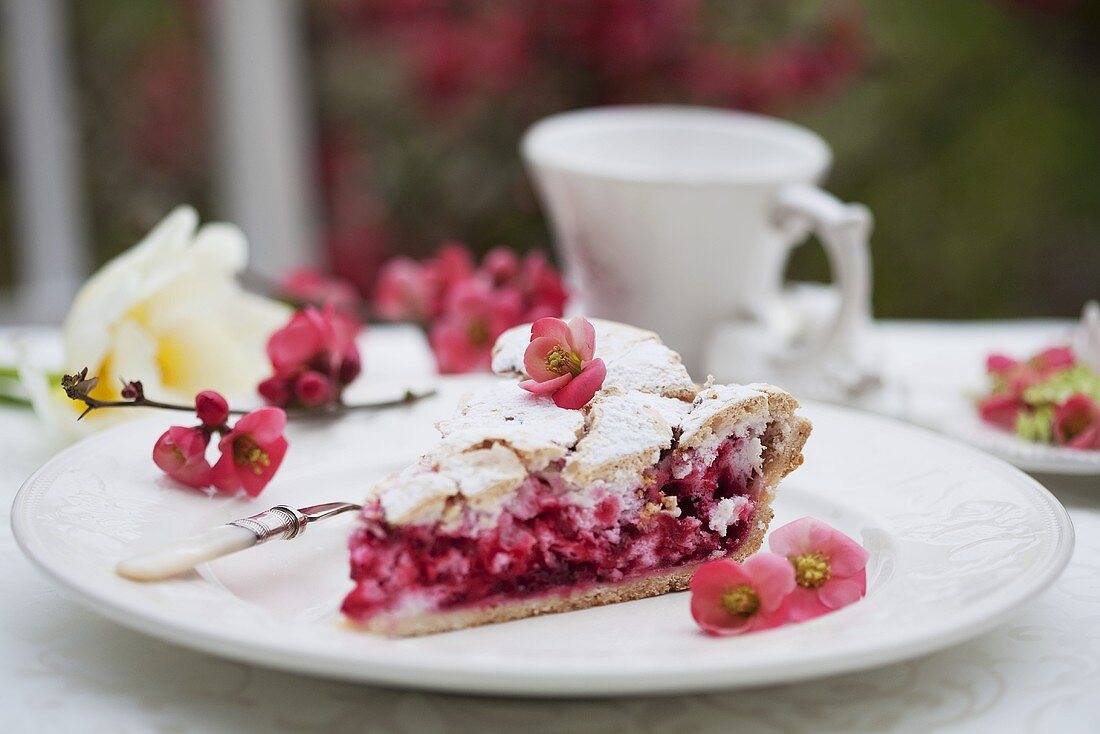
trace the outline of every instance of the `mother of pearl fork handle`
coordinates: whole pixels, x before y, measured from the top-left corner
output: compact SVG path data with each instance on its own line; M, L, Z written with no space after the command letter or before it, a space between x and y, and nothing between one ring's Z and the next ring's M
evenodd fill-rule
M333 502L297 509L281 505L249 517L233 521L200 534L179 541L160 550L141 554L119 562L115 571L122 577L136 581L156 581L166 579L201 564L254 546L276 537L288 540L301 536L309 523L346 512L361 509L359 504Z

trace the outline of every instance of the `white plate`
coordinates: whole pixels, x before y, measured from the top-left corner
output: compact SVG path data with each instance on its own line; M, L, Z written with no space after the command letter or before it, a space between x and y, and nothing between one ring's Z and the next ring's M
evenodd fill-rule
M996 456L1025 471L1063 475L1100 475L1100 450L1080 450L1026 441L1009 432L988 424L981 419L973 396L981 394L979 387L967 388L955 385L948 389L918 386L911 391L907 416L911 421L958 439Z
M960 439L1007 461L1015 466L1030 472L1073 475L1100 475L1100 450L1080 450L1026 441L1009 432L987 424L981 420L973 404L960 395L957 410L954 414L948 412L938 415L932 427Z
M1054 474L1100 475L1100 451L1084 451L1027 442L981 421L976 406L977 398L989 388L984 364L989 353L1002 353L1017 357L1031 355L1051 346L1070 343L1075 321L1016 321L1006 322L879 322L874 333L884 355L884 374L887 384L886 398L880 405L867 405L871 409L900 417L954 437L995 455L1024 470Z
M438 399L384 414L354 416L331 424L296 426L284 468L259 500L225 499L183 489L160 477L149 459L150 446L171 415L127 424L93 437L61 453L28 480L16 499L12 514L14 534L29 557L88 606L121 623L159 637L222 656L295 671L400 686L510 695L581 696L695 691L791 681L870 667L932 652L989 630L1049 585L1066 565L1073 546L1073 528L1062 506L1036 482L1002 462L928 432L885 419L816 404L804 408L815 424L804 463L780 488L774 527L804 515L817 516L860 540L871 552L868 596L860 603L812 622L736 638L714 639L701 635L690 618L687 595L681 594L415 639L390 640L342 627L336 610L348 587L344 545L351 518L330 519L292 542L276 542L215 562L184 578L147 586L121 580L111 570L120 558L278 503L304 505L326 500L357 499L368 481L405 463L434 440L433 419L447 413L470 381L450 380Z

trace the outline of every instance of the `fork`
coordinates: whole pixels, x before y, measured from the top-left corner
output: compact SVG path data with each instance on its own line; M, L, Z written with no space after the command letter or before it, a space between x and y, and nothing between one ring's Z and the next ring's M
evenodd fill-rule
M284 505L279 505L251 516L233 521L202 533L176 542L159 550L139 554L116 564L116 573L129 580L146 582L164 580L206 562L250 548L277 537L290 540L300 536L309 524L347 512L361 510L361 505L343 502L330 502L297 509Z

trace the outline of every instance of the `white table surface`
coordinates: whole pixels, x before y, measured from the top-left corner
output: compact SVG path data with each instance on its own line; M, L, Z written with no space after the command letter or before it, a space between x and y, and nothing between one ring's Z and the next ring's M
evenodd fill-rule
M796 685L682 697L580 701L538 701L477 698L384 689L304 677L222 660L161 642L106 621L70 600L21 556L8 528L9 502L24 479L57 449L28 412L0 407L0 491L5 519L0 538L0 729L12 732L496 732L754 732L1063 732L1100 732L1100 479L1037 477L1067 506L1077 529L1077 547L1069 568L1055 586L997 630L949 650L893 666ZM961 375L980 374L980 357L995 346L1024 350L1043 344L1065 330L1065 324L1027 322L972 324L893 322L878 326L887 371L907 380L902 403L917 411L923 390L944 388ZM366 343L366 374L378 377L427 370L431 364L417 339L407 331L375 330ZM0 361L6 361L9 330L0 334Z

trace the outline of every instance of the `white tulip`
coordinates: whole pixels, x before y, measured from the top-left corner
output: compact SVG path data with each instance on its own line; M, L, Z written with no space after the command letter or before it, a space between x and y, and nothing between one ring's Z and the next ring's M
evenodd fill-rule
M216 390L230 396L254 396L256 385L272 371L264 350L269 335L288 320L291 310L278 302L243 291L236 278L247 264L248 246L242 231L230 224L210 223L198 228L198 216L193 208L184 206L173 211L132 248L107 263L84 284L74 300L64 324L64 371L71 373L86 367L101 379L93 395L102 399L118 399L123 380L141 380L148 398L188 403L202 390ZM37 411L53 425L73 425L84 405L67 400L58 387L45 385L43 375L23 366L23 384ZM86 432L145 412L120 409L96 411L80 422Z

